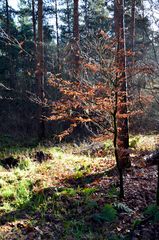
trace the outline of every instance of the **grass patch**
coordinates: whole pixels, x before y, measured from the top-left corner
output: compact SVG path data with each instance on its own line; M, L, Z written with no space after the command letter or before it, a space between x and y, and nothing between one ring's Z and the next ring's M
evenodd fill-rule
M12 216L12 220L15 220L21 210L27 214L35 232L37 226L45 233L45 229L49 229L57 235L59 239L86 239L90 240L101 239L121 239L116 232L118 231L117 226L121 214L126 215L130 217L131 213L131 209L126 205L122 203L118 203L118 188L115 184L118 176L111 171L108 175L106 172L114 167L114 159L112 154L111 156L112 141L108 140L105 144L105 148L108 152L108 156L104 157L90 157L83 155L73 154L74 149L68 146L65 148L61 147L46 147L39 145L34 148L26 148L15 146L12 148L3 148L0 158L11 156L19 158L19 163L17 167L13 169L5 169L0 166L0 172L1 176L0 183L0 217L4 217L8 212L12 215L14 210L14 217ZM148 138L140 136L130 139L130 145L135 151L139 149L147 149L150 136ZM51 155L49 159L41 163L35 161L35 154L38 150ZM154 215L155 208L151 208L144 215ZM151 150L154 146L154 142L151 140ZM154 220L158 219L158 215L155 215Z

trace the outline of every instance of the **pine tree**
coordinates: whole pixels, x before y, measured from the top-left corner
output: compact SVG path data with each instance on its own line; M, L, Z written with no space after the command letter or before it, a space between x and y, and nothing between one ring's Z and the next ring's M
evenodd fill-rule
M38 111L37 116L38 114L38 132L39 140L43 139L45 136L45 126L43 118L43 109L44 91L44 59L43 34L43 0L38 0L38 32L37 51L37 63L36 72L37 90L37 95L39 99L39 104Z

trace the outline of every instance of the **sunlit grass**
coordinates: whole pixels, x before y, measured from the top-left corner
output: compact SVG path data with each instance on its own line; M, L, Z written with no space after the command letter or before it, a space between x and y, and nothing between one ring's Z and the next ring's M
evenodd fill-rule
M99 208L98 203L100 199L98 183L97 181L95 186L89 182L85 181L85 177L89 176L91 178L96 174L105 172L111 169L115 166L115 162L113 152L112 140L107 140L104 145L105 147L106 155L99 157L91 157L88 155L81 154L83 145L77 147L69 145L57 147L45 147L40 145L34 148L24 148L16 147L3 149L0 154L0 159L11 156L13 156L19 160L19 164L16 168L6 169L0 166L0 199L1 203L0 208L0 215L11 212L11 211L24 209L33 212L31 213L39 212L41 221L45 220L46 213L50 212L54 214L54 218L61 220L67 215L71 214L72 208L76 210L74 214L83 214L79 211L91 212L95 211ZM76 239L75 237L82 239L84 231L89 240L95 236L91 229L85 230L84 219L72 221L66 217L63 223L65 227L66 234L70 234ZM156 136L152 135L145 136L139 135L130 137L130 147L136 152L144 150L153 150L156 146ZM118 198L118 189L113 185L104 195L113 201L113 200ZM40 163L34 158L37 151L42 151L45 153L50 155L50 158ZM66 181L72 179L77 185L69 185ZM83 185L78 185L78 181L80 182L81 178L84 183ZM79 208L83 204L84 210Z

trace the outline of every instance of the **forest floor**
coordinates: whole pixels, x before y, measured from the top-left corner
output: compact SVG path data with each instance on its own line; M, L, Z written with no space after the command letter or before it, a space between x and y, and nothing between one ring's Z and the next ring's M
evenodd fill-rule
M130 144L131 148L131 167L125 171L124 180L125 198L121 201L119 198L119 187L118 172L115 166L115 161L113 155L112 145L110 140L105 141L104 147L94 149L94 145L82 144L80 146L74 145L61 145L57 147L39 145L33 148L15 147L1 147L0 157L1 161L0 172L0 239L9 240L39 240L43 239L52 240L119 240L123 239L142 240L155 240L159 239L159 209L155 205L157 178L157 171L156 166L149 167L145 167L143 155L144 156L155 149L157 136L155 135L148 136L138 136L131 138ZM13 169L4 164L6 160L10 164L15 165Z

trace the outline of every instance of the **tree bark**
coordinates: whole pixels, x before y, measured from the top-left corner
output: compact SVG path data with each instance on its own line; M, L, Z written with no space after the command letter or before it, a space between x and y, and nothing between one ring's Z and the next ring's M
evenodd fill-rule
M35 10L35 0L32 0L32 18L33 32L33 36L35 48L36 48L36 23Z
M38 32L37 51L37 61L36 72L37 90L37 94L39 101L38 114L37 112L38 118L38 134L39 140L42 140L45 136L45 125L43 117L44 109L43 110L44 92L44 57L43 38L43 0L38 0Z
M135 46L135 12L136 0L132 0L131 13L131 29L130 33L131 39L131 47L132 53L134 53ZM134 54L133 54L132 58L132 63L134 67Z
M88 26L88 0L85 0L84 11L84 17L85 23L86 31L87 33L89 29Z
M6 32L9 36L10 29L10 25L9 16L9 9L8 0L6 0L5 4L6 2Z
M58 13L57 0L55 0L55 5L56 19L56 38L57 52L57 70L58 74L60 70L60 49L59 34L59 28L58 17Z
M118 95L117 110L117 127L118 131L117 138L117 143L119 162L119 168L122 169L128 165L129 161L129 155L128 151L129 145L129 135L128 126L127 105L127 86L126 65L126 55L125 40L125 36L124 15L124 0L115 0L114 11L115 32L116 36L117 43L116 60L116 90Z
M73 33L74 49L74 65L75 67L74 72L74 76L76 80L78 79L79 75L79 36L80 38L79 31L79 0L74 0L74 16L73 29Z
M74 18L73 33L73 37L77 40L79 40L79 11L78 13L79 9L78 11L79 7L79 0L74 0Z
M157 170L158 174L157 179L157 188L156 201L157 206L159 206L159 162L157 165Z
M71 34L71 29L70 24L71 26L70 21L70 11L69 4L69 0L66 1L67 15L67 23L68 33Z

